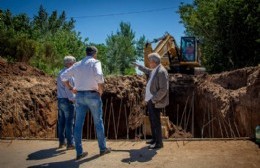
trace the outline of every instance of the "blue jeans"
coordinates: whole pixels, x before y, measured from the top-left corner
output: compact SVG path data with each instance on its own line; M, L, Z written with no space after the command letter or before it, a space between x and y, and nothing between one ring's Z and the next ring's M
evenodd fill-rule
M67 140L67 145L74 145L73 131L74 117L75 112L74 111L74 105L66 98L58 98L58 131L59 143L61 144L65 144L65 136Z
M102 116L103 111L102 110L102 101L100 96L98 92L82 91L78 91L76 95L76 117L74 134L75 140L75 144L77 156L81 155L83 153L82 142L82 131L85 120L86 113L90 110L93 118L95 127L100 151L105 151L106 149L106 139L104 133L104 128Z

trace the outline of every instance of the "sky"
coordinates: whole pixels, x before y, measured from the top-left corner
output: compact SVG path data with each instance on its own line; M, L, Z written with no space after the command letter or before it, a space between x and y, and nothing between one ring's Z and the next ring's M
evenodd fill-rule
M183 25L179 23L180 19L179 14L176 13L181 2L188 3L192 3L193 0L0 0L0 9L3 10L9 9L13 15L25 13L32 19L35 14L36 16L41 4L49 15L53 11L57 10L60 15L64 10L68 19L73 18L76 20L75 26L75 30L81 34L82 39L88 38L89 42L98 44L105 43L108 36L118 31L120 27L120 22L130 23L132 29L135 33L135 38L139 39L143 34L147 40L151 41L155 38L162 37L167 32L171 34L176 40L179 45L180 41L180 37L185 35L184 33L185 29Z

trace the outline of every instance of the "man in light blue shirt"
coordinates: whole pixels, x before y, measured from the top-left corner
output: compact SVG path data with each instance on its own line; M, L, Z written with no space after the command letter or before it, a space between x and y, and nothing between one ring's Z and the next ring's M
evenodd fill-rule
M58 108L58 128L59 148L63 148L66 144L65 139L66 136L67 144L67 148L68 150L76 148L74 146L73 130L74 118L74 116L75 112L73 102L75 102L75 95L71 92L73 91L69 90L61 80L61 74L67 69L73 65L76 61L74 57L72 56L65 56L64 61L64 66L65 66L59 73L57 79L57 88ZM71 86L75 86L74 85L73 77L69 77L69 82Z
M75 64L70 68L65 71L61 76L61 78L65 85L76 93L76 117L74 135L75 139L76 155L76 161L84 157L89 153L83 152L82 143L82 131L85 120L86 112L90 109L94 122L98 140L100 155L103 155L111 152L111 149L106 147L106 140L104 132L104 128L102 116L103 114L102 107L102 103L101 96L103 92L103 88L104 80L103 74L101 66L101 62L96 59L98 50L95 46L91 46L86 48L86 52L87 56L83 59ZM75 87L70 86L69 81L69 77L74 77Z

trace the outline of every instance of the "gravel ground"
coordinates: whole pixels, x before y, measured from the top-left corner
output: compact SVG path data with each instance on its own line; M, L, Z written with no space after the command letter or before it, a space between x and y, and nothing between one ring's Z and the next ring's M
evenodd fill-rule
M147 168L145 167L154 168L207 168L255 168L260 167L260 150L258 146L250 141L244 141L240 140L234 141L164 141L164 148L157 150L148 150L144 141L127 141L123 140L117 141L108 141L106 144L114 150L109 154L99 157L99 152L97 144L97 141L84 141L83 144L84 150L89 152L88 156L78 161L75 160L75 150L66 151L66 149L57 149L58 143L57 141L38 140L0 140L0 167L6 168L29 167L77 168L82 167L94 168L138 167Z

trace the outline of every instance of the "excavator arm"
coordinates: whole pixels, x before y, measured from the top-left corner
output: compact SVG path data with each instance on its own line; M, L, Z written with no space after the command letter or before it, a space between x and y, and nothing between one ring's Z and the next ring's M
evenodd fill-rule
M155 39L151 42L147 42L145 47L144 50L144 56L145 66L148 67L149 67L148 56L150 53L154 52L158 53L161 57L161 62L164 67L169 70L171 69L171 64L172 60L177 59L175 58L179 59L179 50L176 43L175 39L170 35L167 32L164 36L157 39ZM153 51L152 47L152 43L158 43Z

